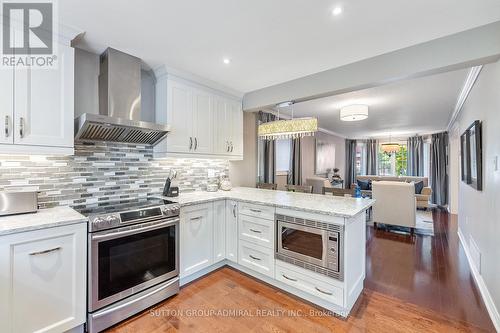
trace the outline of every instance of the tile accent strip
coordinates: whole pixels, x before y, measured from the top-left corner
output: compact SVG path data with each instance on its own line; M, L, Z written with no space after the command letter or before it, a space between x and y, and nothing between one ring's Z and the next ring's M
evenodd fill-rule
M0 191L30 190L39 191L38 199L40 208L46 208L60 205L81 206L92 204L107 203L115 201L160 194L162 190L166 179L171 169L177 171L177 181L182 192L205 190L208 180L208 173L211 169L216 176L229 174L229 161L221 159L208 159L176 158L154 159L152 147L143 145L136 145L112 143L88 143L76 142L74 156L34 156L0 155Z

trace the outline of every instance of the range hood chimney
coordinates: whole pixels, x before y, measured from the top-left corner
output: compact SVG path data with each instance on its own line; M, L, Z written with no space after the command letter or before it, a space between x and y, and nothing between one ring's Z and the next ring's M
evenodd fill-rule
M86 113L75 119L75 140L90 141L106 141L154 145L163 139L169 130L169 126L142 121L141 114L141 60L135 57L109 47L100 57L99 92L99 115Z

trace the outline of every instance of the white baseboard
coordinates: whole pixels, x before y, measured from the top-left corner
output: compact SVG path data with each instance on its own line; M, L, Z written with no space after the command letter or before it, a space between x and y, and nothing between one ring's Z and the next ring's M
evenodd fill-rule
M467 258L467 260L477 286L478 287L488 312L497 332L500 332L500 315L495 305L487 287L481 275L473 263L469 248L464 236L458 227L458 234L460 242L461 243Z

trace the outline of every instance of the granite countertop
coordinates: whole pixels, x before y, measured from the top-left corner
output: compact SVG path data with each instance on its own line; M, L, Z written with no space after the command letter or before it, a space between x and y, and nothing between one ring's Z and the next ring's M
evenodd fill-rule
M180 206L185 206L226 199L284 208L294 209L308 212L348 218L353 217L369 208L374 204L375 200L364 198L340 197L330 195L299 193L251 188L243 187L238 187L228 191L208 192L202 191L182 193L177 197L167 199L179 202Z
M87 222L87 218L68 206L62 206L58 207L42 209L35 213L4 216L0 216L0 236L10 234L47 228L78 223Z

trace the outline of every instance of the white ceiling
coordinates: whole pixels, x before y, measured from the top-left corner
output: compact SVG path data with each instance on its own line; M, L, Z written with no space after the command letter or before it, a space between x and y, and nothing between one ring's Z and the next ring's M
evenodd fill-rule
M110 46L140 57L152 68L163 65L189 72L242 92L247 92L377 55L489 23L500 20L500 0L420 0L416 1L386 0L205 0L155 0L147 1L99 0L65 0L58 2L61 23L87 31L82 47L97 53ZM331 15L331 10L338 5L343 6L343 13L335 17ZM230 57L231 65L223 64L222 57Z
M430 133L446 129L452 115L469 70L466 69L414 79L410 79L372 88L295 104L293 108L295 117L303 117L314 116L318 117L320 127L350 138L360 138L373 137L386 138L391 135L396 137ZM369 106L369 117L365 120L354 122L340 121L340 108L351 104L364 104ZM284 114L289 115L291 111L291 107L281 109Z

